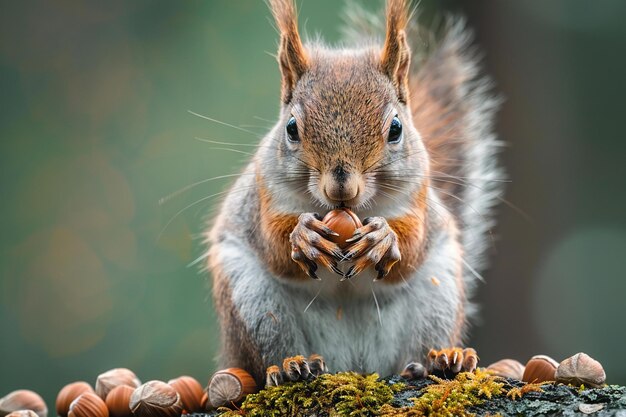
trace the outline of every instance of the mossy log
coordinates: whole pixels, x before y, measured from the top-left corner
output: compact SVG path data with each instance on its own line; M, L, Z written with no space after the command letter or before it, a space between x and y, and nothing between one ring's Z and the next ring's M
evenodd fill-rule
M361 375L350 372L324 375L311 381L285 384L281 386L263 390L257 394L248 395L244 402L231 410L223 408L206 414L194 414L193 417L274 416L401 416L519 416L613 416L626 417L626 387L611 385L593 389L553 383L527 384L520 381L493 376L482 368L472 373L462 373L452 380L445 380L434 377L407 381L398 376L379 379L377 375Z

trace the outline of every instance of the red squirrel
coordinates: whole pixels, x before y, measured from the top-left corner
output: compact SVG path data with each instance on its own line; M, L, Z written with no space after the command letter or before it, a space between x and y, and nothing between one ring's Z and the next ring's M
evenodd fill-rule
M388 0L380 31L381 43L368 35L376 30L376 19L354 11L350 15L354 28L352 38L336 49L318 42L304 43L299 34L294 0L268 0L280 34L278 61L282 79L280 112L277 123L262 140L254 156L230 190L208 235L208 266L213 278L213 295L221 329L221 366L246 368L260 384L274 385L331 371L377 372L383 376L401 371L413 376L428 372L473 370L478 359L473 349L449 348L462 345L473 306L469 299L485 263L490 229L494 223L494 207L501 193L502 171L496 159L499 143L493 131L493 118L499 104L488 79L481 74L478 60L462 20L448 20L442 35L427 51L410 49L422 47L424 40L412 35L418 30L405 0ZM347 206L363 221L344 250L331 241L332 231L321 220L326 211Z

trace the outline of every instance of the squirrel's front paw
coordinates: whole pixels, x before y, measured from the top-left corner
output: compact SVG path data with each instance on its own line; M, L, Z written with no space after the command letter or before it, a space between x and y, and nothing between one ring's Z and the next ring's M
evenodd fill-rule
M364 226L356 230L353 236L346 241L351 244L345 251L344 260L354 261L354 264L345 275L344 279L349 279L361 272L368 266L373 265L378 273L376 280L382 279L389 273L393 265L401 259L397 235L391 228L385 218L381 217L369 217L363 220Z
M316 377L324 373L328 372L323 357L313 353L307 360L304 356L300 355L284 359L282 371L278 366L274 365L267 368L266 375L266 386L268 387L280 385L285 382L292 382L305 380Z
M426 360L426 369L428 374L432 374L445 377L450 377L454 376L460 372L472 372L476 369L479 359L476 352L473 348L466 348L464 349L456 347L439 350L431 349L427 355Z
M343 276L343 272L337 267L337 261L344 257L341 249L334 243L327 239L330 236L336 236L337 234L322 222L322 218L316 213L304 213L299 216L297 225L290 236L290 240L292 247L291 257L302 269L306 274L315 279L319 279L316 274L317 266L317 262L336 273Z

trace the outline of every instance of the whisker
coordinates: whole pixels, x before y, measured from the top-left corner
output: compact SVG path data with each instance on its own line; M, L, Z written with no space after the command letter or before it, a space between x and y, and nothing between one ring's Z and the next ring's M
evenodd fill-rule
M202 115L191 110L188 110L189 113L193 115L210 121L225 126L230 127L243 132L253 135L258 138L259 137L260 137L258 133L227 123L204 115Z
M210 253L209 251L205 251L198 257L187 265L188 268L192 267L196 265L200 262L209 257Z
M241 143L227 142L217 141L199 137L194 137L194 139L200 141L209 143L213 144L224 145L235 146L256 147L261 147L265 145L260 144L251 144Z
M391 178L395 181L403 181L408 182L405 178L429 178L441 182L462 186L468 186L476 188L482 191L486 191L482 187L467 181L460 180L461 182L444 179L441 177L437 177L418 175L405 175L399 176L394 177L392 176L385 176L391 179ZM516 212L527 222L532 225L536 224L534 221L526 212L516 205L505 198L500 196L494 196L494 198L501 202ZM487 179L475 179L478 181L489 181L506 182L509 180L501 180L495 179L491 180ZM453 176L449 176L446 178L457 178ZM471 177L470 180L474 180Z
M370 283L371 291L373 296L377 311L379 322L380 326L382 327L383 325L382 320L379 303L378 302L373 286L374 285Z
M190 189L202 184L215 180L234 177L238 177L242 175L252 175L256 173L238 173L236 174L230 174L222 175L202 180L197 181L171 193L159 199L158 204L162 205L173 198L185 192Z
M262 121L267 122L273 125L273 124L277 122L275 121L263 118L259 116L253 116L253 118Z
M159 233L157 237L156 241L159 242L163 234L170 224L181 214L188 209L202 202L221 195L231 192L231 190L226 190L221 192L215 193L204 197L186 206L173 215L170 219L164 226ZM244 191L243 189L238 191ZM249 188L251 187L246 187Z
M320 287L315 295L308 304L305 308L303 312L304 313L306 313L309 308L310 308L313 303L317 298L319 295L321 291L321 285Z
M461 257L461 260L474 276L478 278L480 281L484 283L485 281L481 274L478 273L465 259L466 258Z
M254 156L254 154L249 152L244 151L237 149L228 148L222 147L212 147L208 149L217 150L221 150L228 151L236 153L238 153L250 156Z

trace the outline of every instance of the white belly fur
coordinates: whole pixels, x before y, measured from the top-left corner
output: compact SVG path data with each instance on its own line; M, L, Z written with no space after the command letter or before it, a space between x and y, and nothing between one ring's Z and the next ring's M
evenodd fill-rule
M384 376L399 372L410 361L423 359L416 356L425 349L446 345L454 324L459 296L447 242L441 241L438 250L423 264L421 268L403 282L393 285L373 281L375 273L372 269L365 271L348 282L338 282L340 277L328 271L320 271L321 282L311 281L305 284L306 289L296 290L292 299L294 312L302 330L307 344L311 351L306 353L318 353L324 356L331 371L352 370L362 372L376 372ZM436 277L440 285L433 284L432 277ZM376 295L378 308L372 294L372 288ZM317 298L311 303L312 298L319 292Z
M348 282L339 283L339 276L319 269L322 282L314 281L293 282L273 277L263 272L262 265L251 252L236 245L221 244L222 269L229 275L234 303L242 319L255 333L262 352L272 351L266 355L267 366L280 363L287 355L319 353L324 357L331 371L345 371L376 372L383 376L399 372L406 363L423 358L417 356L427 349L448 346L455 324L457 310L462 303L455 276L458 252L450 237L442 233L431 241L429 254L421 267L399 284L372 283L373 271L365 271ZM372 285L378 299L380 318L371 291ZM269 312L275 313L276 323L266 317ZM319 295L304 313L307 306L320 289ZM440 285L433 285L432 277L436 277ZM336 317L338 308L342 309L341 318Z

